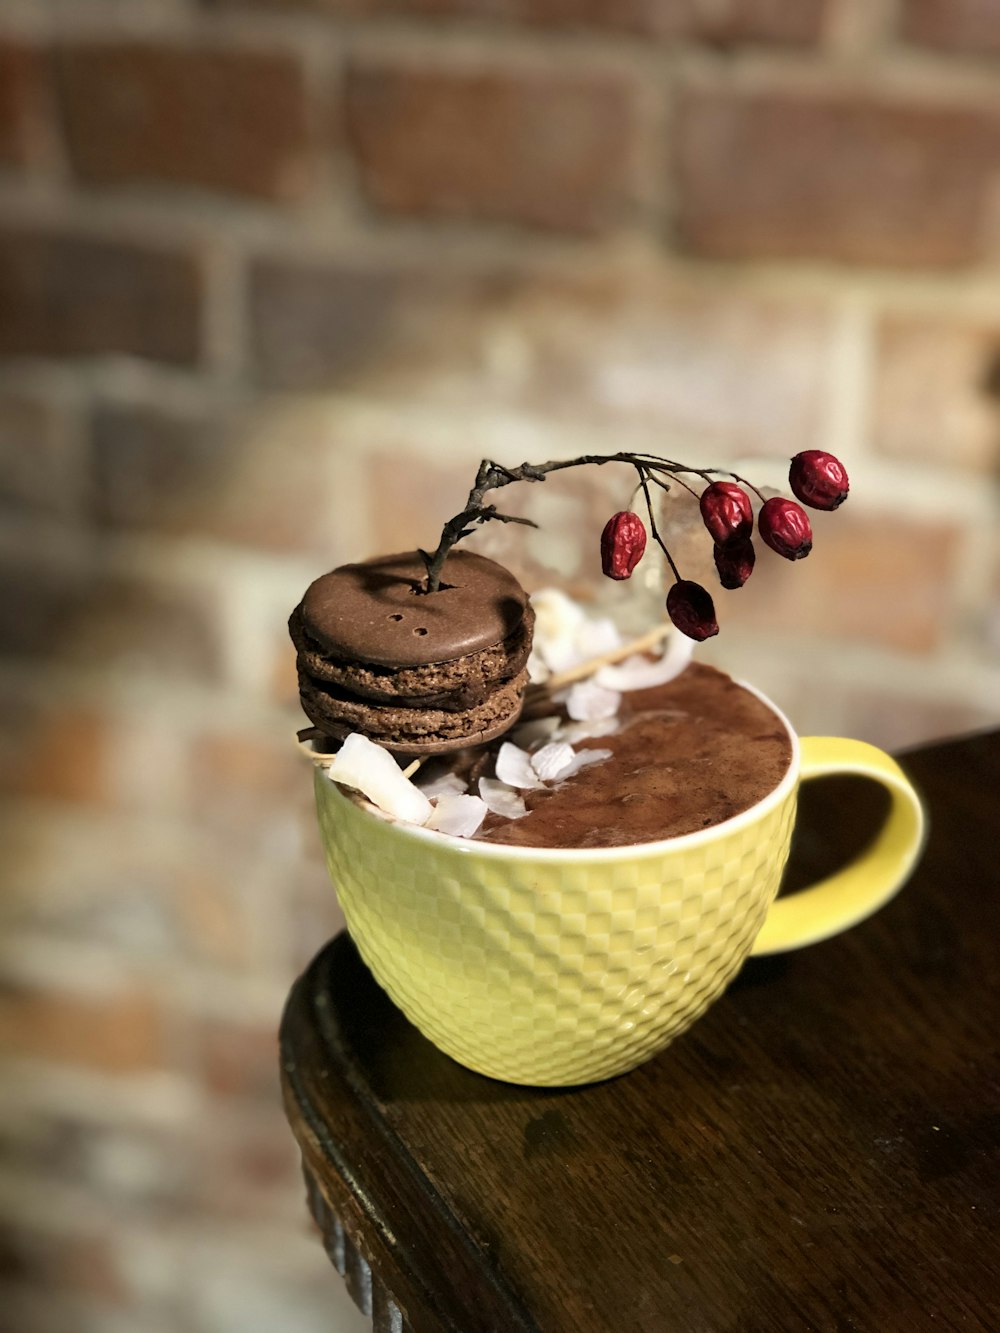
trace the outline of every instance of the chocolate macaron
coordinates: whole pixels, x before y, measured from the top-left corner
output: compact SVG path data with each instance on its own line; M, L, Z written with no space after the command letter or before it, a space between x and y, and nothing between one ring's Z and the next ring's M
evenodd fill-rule
M527 680L526 664L531 645L534 616L525 591L509 571L480 555L453 549L446 560L438 592L424 593L425 567L418 552L399 553L339 567L314 581L290 618L289 629L297 651L300 696L304 710L319 731L338 739L355 730L396 752L416 754L448 751L494 738L517 721Z

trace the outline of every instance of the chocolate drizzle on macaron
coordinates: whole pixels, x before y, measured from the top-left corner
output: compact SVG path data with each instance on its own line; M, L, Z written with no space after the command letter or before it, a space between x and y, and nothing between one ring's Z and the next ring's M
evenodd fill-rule
M418 552L399 553L341 567L316 579L290 617L289 629L296 648L302 705L313 724L335 739L357 730L397 753L434 753L479 743L497 736L517 720L521 706L534 617L524 590L507 570L484 557L465 551L452 551L447 560L440 589L431 595L424 591L426 570Z

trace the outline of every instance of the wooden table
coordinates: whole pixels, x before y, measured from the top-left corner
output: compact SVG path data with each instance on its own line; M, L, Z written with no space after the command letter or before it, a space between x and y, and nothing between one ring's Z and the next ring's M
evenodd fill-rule
M309 1198L330 1255L379 1333L521 1333L770 1333L1000 1329L1000 1063L997 1032L1000 1027L1000 736L999 732L923 749L901 759L930 807L931 835L922 865L903 893L876 917L835 940L790 955L750 961L730 989L689 1032L641 1069L603 1085L563 1091L525 1089L494 1082L459 1067L420 1036L376 986L345 934L330 942L293 989L282 1025L282 1075L289 1121L302 1150ZM877 816L870 787L842 778L805 787L786 892L831 869L869 836Z

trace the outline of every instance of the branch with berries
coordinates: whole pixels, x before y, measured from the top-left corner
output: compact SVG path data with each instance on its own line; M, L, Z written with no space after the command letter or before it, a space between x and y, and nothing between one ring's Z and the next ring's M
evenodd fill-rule
M441 587L441 575L448 552L478 524L495 521L536 526L531 520L501 512L485 498L490 492L519 481L540 482L550 473L570 468L619 462L632 466L637 474L636 494L642 491L651 535L668 562L674 579L665 603L670 620L683 634L700 641L719 633L712 596L701 584L683 578L656 524L652 495L653 487L668 491L675 482L698 500L703 521L713 541L715 562L722 588L732 590L744 586L753 571L756 555L752 539L754 513L748 487L762 502L757 521L759 538L777 554L792 561L806 557L813 546L810 519L800 504L781 496L766 497L751 482L724 468L695 468L647 453L620 452L509 468L488 459L482 461L463 510L445 524L435 552L419 551L428 572L423 592L434 593ZM835 510L848 496L849 480L842 462L825 451L807 450L792 458L788 482L797 499L814 509ZM603 574L615 580L629 579L648 545L646 527L638 514L626 509L611 516L602 533L600 542ZM699 478L704 487L700 491L688 478Z

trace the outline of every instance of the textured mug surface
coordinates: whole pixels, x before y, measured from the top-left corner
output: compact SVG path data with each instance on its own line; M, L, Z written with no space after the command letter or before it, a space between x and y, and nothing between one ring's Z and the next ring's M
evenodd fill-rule
M384 819L343 794L319 768L315 775L318 814L327 862L352 937L375 978L406 1016L438 1047L469 1068L509 1082L555 1086L601 1080L630 1070L660 1050L697 1018L733 977L752 948L777 892L789 850L800 772L800 745L789 728L793 750L791 765L776 789L750 809L709 829L655 843L580 850L537 849L464 840ZM892 760L860 742L833 742L860 750L849 762L816 762L816 771L856 771L890 785L899 804L880 843L884 861L893 833L899 846L876 876L865 872L865 856L829 884L810 891L826 913L812 940L843 929L882 903L901 883L918 853L922 826L919 801ZM779 926L773 948L795 947L807 934L797 925L792 932Z

